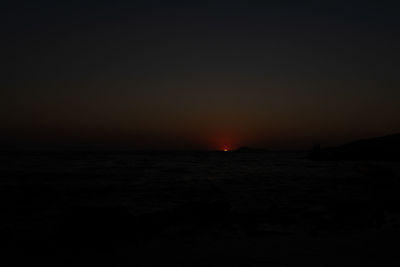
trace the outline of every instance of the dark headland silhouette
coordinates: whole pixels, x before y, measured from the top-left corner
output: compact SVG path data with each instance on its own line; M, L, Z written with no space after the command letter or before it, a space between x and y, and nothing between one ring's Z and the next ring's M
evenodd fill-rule
M264 153L270 151L266 149L257 148L245 147L239 147L238 149L234 150L234 152L239 153Z
M327 148L321 148L320 146L316 146L310 151L309 156L310 159L319 160L391 160L400 160L400 133L394 134L385 136L368 139L364 139L345 144L340 146Z

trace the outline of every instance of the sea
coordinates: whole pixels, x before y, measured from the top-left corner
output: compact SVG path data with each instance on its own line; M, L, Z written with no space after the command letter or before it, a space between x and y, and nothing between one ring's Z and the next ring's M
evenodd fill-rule
M127 206L135 213L149 212L153 210L167 209L184 202L215 198L225 198L235 209L254 208L265 205L263 201L273 201L282 205L290 200L297 201L306 197L312 192L316 194L327 194L335 188L339 182L360 178L363 162L322 162L308 160L305 152L238 153L232 152L175 152L83 151L26 151L4 154L1 158L2 184L29 187L40 187L58 190L103 190L108 194L81 199L69 199L73 201L88 201L87 205L97 201L102 204Z
M0 226L3 239L1 244L8 249L10 255L25 258L9 266L28 266L36 260L44 265L74 266L108 262L107 266L115 265L158 266L169 264L180 266L293 266L296 257L313 266L344 266L345 257L350 257L349 266L357 262L381 262L381 253L372 260L362 253L379 248L374 241L385 242L400 235L399 182L400 164L396 162L354 161L315 161L308 159L306 151L242 152L200 151L4 151L0 153L0 206L3 217ZM399 257L389 253L386 257L396 264L400 262ZM326 258L336 254L338 258L327 264ZM347 245L337 250L337 243ZM106 261L100 255L110 254ZM310 255L304 253L306 246ZM176 252L184 251L186 256ZM158 254L165 258L154 257Z

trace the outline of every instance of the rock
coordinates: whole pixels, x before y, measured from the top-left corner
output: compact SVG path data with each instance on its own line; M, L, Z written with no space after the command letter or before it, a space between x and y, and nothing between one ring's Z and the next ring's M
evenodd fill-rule
M400 134L394 134L386 136L360 140L346 144L341 146L322 149L317 146L309 152L309 158L315 160L378 160L395 161L400 160Z
M253 148L247 147L241 147L237 149L233 152L242 153L259 153L268 152L268 150L264 149Z

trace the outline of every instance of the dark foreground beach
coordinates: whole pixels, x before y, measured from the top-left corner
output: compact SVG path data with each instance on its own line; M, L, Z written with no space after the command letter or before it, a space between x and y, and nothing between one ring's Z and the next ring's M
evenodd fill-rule
M398 248L400 240L400 162L370 161L310 161L303 152L236 153L212 152L53 152L8 152L1 153L0 207L1 213L0 229L2 250L1 266L222 266L296 266L303 264L310 266L400 266Z

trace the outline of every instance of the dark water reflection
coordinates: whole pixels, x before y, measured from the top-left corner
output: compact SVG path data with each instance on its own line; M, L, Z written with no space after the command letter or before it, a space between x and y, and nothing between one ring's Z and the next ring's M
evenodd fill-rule
M61 266L75 266L81 264L107 264L148 266L172 263L183 266L286 266L300 260L316 266L343 266L344 258L350 258L349 265L359 262L379 263L384 260L395 264L399 258L392 253L388 242L399 237L399 163L367 162L315 162L307 160L304 153L219 153L215 152L143 153L77 153L31 152L27 153L3 153L1 157L1 210L3 217L1 224L2 244L13 258L25 258L14 261L16 265L29 265L34 261ZM327 262L326 258L336 254L340 255L335 260Z

